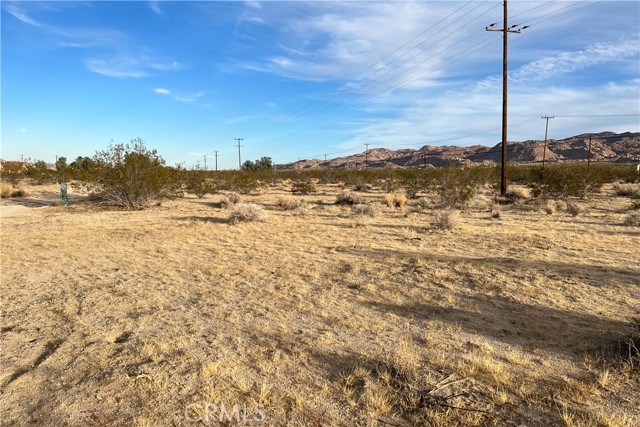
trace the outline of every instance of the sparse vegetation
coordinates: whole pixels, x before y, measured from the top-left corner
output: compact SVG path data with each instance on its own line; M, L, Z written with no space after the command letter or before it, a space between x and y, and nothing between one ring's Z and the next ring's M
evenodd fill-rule
M584 210L580 205L574 202L567 202L567 204L566 211L572 216L577 216L583 212Z
M385 195L385 201L388 206L394 208L402 208L406 206L408 201L407 196L403 193L395 193L393 194L389 194Z
M357 204L352 206L352 210L353 214L359 217L368 218L372 218L376 217L379 211L375 205Z
M437 229L444 230L451 230L455 228L459 227L461 218L459 211L447 209L448 210L441 210L434 212L434 224Z
M233 207L229 219L230 224L235 224L241 222L266 221L266 213L262 206L252 203L239 203Z
M629 226L633 226L637 227L640 226L640 212L636 211L632 212L629 212L626 216L624 220L624 225Z
M348 191L342 191L337 195L336 199L335 204L340 205L351 205L362 204L363 200L360 196L355 195Z
M238 193L232 192L223 196L220 203L222 208L230 208L237 204L241 202L242 198Z
M293 183L292 188L292 192L296 194L300 194L305 195L311 194L317 192L317 188L314 182L309 180L310 181L297 181Z

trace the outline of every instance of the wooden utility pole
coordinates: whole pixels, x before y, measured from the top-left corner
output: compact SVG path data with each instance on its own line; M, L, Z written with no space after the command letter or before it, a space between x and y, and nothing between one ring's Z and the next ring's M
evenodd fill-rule
M502 111L502 143L501 166L501 195L505 194L507 187L506 171L507 161L507 119L508 115L507 110L508 102L507 102L508 72L508 33L521 33L521 30L529 27L525 26L520 29L514 29L519 25L508 26L508 13L507 0L503 1L503 29L494 28L496 23L491 24L490 26L486 27L486 31L497 31L502 32L503 40L503 88Z
M544 169L545 163L547 145L548 127L549 119L551 119L555 117L553 116L542 116L541 118L546 120L545 132L545 136L543 152L542 168Z
M239 170L241 170L241 141L243 141L243 138L234 138L237 142L238 154Z
M592 135L590 132L589 137L588 150L587 167L589 170L590 164L591 153L592 141Z
M206 154L202 155L204 156L204 169L206 172L207 168L207 159L208 155Z
M365 169L369 168L368 167L368 148L370 144L368 143L366 143L364 144L366 148L365 153Z
M218 151L216 150L214 150L215 164L215 171L218 171Z

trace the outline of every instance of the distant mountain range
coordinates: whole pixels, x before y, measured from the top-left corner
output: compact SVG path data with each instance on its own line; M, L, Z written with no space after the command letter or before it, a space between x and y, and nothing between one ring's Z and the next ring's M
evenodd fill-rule
M501 156L501 143L491 147L476 145L466 147L452 146L434 146L426 145L419 149L406 149L392 150L384 148L377 148L353 155L335 158L326 161L318 159L307 159L291 163L275 165L276 169L346 168L363 168L366 162L368 167L380 168L436 167L450 165L481 164L490 165L499 163ZM518 163L541 163L544 157L547 162L577 161L586 161L589 154L589 145L591 139L591 161L627 162L640 162L640 133L627 132L618 134L613 132L603 132L591 134L583 134L559 140L549 139L545 153L544 140L530 140L522 142L507 142L508 161Z

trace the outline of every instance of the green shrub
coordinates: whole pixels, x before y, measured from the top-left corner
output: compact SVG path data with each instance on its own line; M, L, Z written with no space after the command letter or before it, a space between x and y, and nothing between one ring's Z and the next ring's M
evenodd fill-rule
M317 190L316 186L314 182L310 180L306 181L297 181L293 183L292 188L292 192L296 194L301 194L305 195L315 193Z
M436 194L439 200L439 204L443 207L449 209L454 208L463 209L476 193L477 182L469 172L462 169L447 168L442 170L437 179L436 186Z
M88 185L102 199L128 209L142 209L148 206L153 201L176 196L181 189L181 181L179 172L175 169L166 167L163 160L158 154L156 150L150 150L146 148L142 139L138 138L133 140L128 144L111 145L107 150L99 152L94 156L95 166L91 171L94 179Z

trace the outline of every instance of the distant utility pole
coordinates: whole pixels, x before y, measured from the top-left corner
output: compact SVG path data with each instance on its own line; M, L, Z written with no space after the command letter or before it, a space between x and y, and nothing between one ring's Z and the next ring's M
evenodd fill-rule
M241 170L241 141L243 141L243 138L233 138L237 141L238 153L239 170Z
M324 154L324 160L325 166L326 168L327 158L327 154Z
M215 155L214 153L215 161L215 171L218 171L218 151L216 150L214 151Z
M541 116L541 118L546 120L545 132L545 136L543 154L542 167L544 170L545 162L547 145L548 127L549 119L552 119L556 117L554 116Z
M24 163L24 155L21 154L20 156L21 158L21 163Z
M508 26L508 19L507 0L504 0L503 7L503 23L504 27L502 29L494 28L497 23L494 23L485 28L488 31L498 31L503 33L503 91L502 114L502 144L501 177L501 195L505 194L507 187L506 173L507 159L507 99L508 71L508 33L521 33L521 30L528 28L530 26L525 26L520 29L514 29L519 25Z
M368 148L370 144L368 143L366 143L364 144L366 148L365 153L365 169L368 168Z
M207 159L208 155L206 154L204 154L204 169L206 172L207 168Z
M592 135L590 132L589 136L588 151L588 156L587 161L588 159L587 168L588 169L589 169L590 163L591 154L592 140Z

